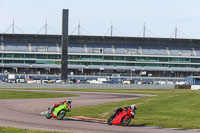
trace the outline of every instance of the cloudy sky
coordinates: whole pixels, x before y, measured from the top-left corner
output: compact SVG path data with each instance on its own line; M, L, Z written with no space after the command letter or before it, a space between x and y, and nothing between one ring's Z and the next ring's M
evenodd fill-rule
M200 38L200 1L198 0L127 0L59 0L0 0L0 33L5 32L12 23L14 17L15 24L24 32L28 34L35 34L39 32L41 28L45 25L45 20L51 28L48 28L48 33L53 34L61 34L61 21L62 9L69 9L70 14L69 19L69 33L73 32L77 26L79 20L82 27L81 32L82 34L103 35L109 35L109 28L112 21L114 28L114 35L121 36L142 36L142 31L144 23L145 23L147 30L147 36L154 37L174 37L174 32L175 26L177 23L178 31L178 37L185 38ZM19 29L15 28L15 33L22 33ZM11 28L7 33L12 32ZM44 33L43 29L40 33ZM76 30L73 34L77 34Z

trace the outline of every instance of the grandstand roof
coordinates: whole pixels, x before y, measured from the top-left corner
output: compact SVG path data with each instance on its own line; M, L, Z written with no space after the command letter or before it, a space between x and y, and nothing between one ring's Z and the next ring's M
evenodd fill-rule
M191 39L171 38L163 38L143 37L127 37L101 36L83 36L73 35L69 35L69 43L75 43L79 42L86 43L94 43L98 44L99 43L103 43L122 44L126 43L131 45L134 42L145 45L158 46L158 45L163 46L167 45L180 46L186 46L190 45L195 46L200 46L200 39ZM30 34L0 34L0 37L2 41L7 42L46 42L61 43L61 35L48 35Z

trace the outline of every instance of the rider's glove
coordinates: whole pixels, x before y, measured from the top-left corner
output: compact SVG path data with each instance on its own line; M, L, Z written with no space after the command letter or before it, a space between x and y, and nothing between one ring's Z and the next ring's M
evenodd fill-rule
M136 114L133 112L130 113L134 116Z

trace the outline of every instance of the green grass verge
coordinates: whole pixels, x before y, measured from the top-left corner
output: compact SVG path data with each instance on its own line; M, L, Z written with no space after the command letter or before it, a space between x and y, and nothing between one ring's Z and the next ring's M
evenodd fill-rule
M52 132L37 130L31 130L23 129L8 127L0 127L0 133L65 133L63 132ZM72 132L67 132L70 133Z
M140 125L145 126L153 126L173 128L192 129L200 129L200 91L182 90L116 90L114 92L127 93L153 94L158 96L142 98L133 100L128 100L119 102L115 102L91 106L76 108L72 108L72 112L67 115L70 116L78 116L78 115L95 118L106 119L111 115L116 107L122 107L130 105L134 103L138 105L138 110L137 110L135 119L130 123L132 124L140 126ZM114 90L106 90L113 93Z
M76 96L78 95L69 94L55 93L39 92L32 92L18 91L14 91L0 90L0 99L23 99L38 98L51 98L66 97L71 97Z

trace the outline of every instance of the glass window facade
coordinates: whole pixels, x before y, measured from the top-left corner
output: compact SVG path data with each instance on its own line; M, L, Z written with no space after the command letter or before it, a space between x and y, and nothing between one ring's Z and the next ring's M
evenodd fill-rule
M70 55L68 56L69 64L78 65L86 65L86 66L91 65L95 65L116 66L131 66L152 67L167 67L172 68L170 67L193 68L200 68L200 58L187 58L179 57L181 58L175 57L144 57L126 56L122 56L98 55ZM25 54L19 53L1 53L0 55L1 59L1 63L12 63L37 64L55 64L60 65L61 63L61 55L59 54L33 54L23 53ZM52 60L56 60L57 61L52 61Z

